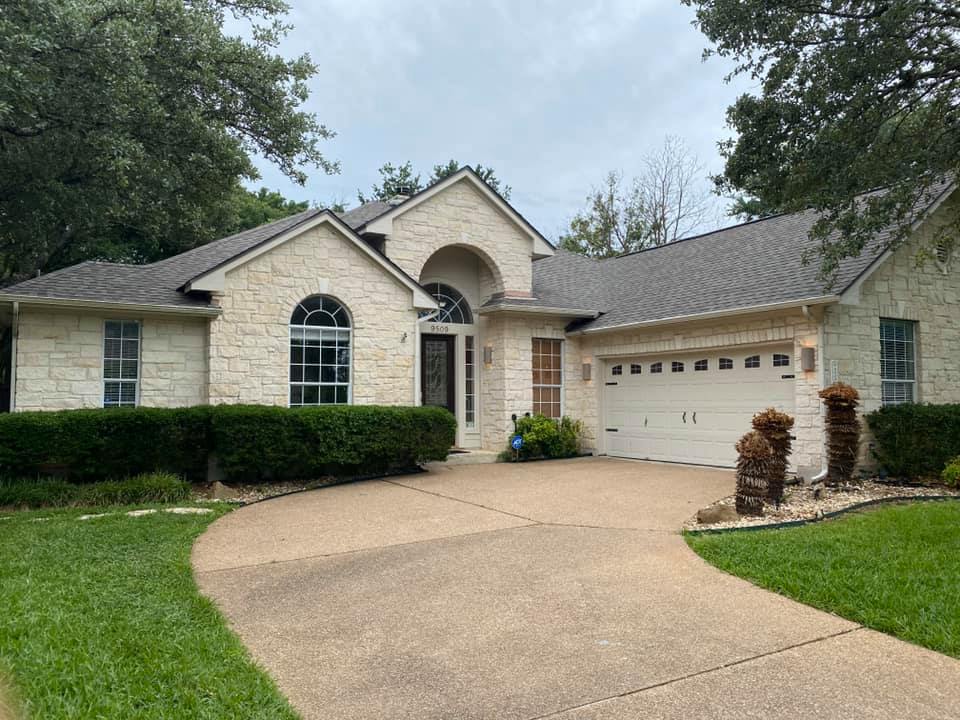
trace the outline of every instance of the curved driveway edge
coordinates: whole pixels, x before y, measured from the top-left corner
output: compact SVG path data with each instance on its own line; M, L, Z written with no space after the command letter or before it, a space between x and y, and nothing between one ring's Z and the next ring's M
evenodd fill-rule
M675 529L697 509L732 491L731 472L639 462L589 458L558 462L450 467L415 476L332 487L252 505L220 518L196 543L193 560L200 589L217 603L256 658L273 676L305 718L485 718L510 719L817 717L954 718L960 716L960 662L874 632L768 592L715 570L690 551Z

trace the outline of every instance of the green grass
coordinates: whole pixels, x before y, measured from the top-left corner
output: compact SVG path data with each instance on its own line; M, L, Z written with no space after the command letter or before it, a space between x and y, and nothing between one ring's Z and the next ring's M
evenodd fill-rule
M889 506L848 516L832 521L788 529L687 536L687 542L695 551L718 568L794 599L914 643L960 658L960 502L929 502L916 504Z
M219 506L209 515L176 515L162 512L134 519L121 514L79 522L79 509L19 513L0 520L0 678L7 676L13 684L25 717L38 719L79 718L295 719L295 715L270 678L256 667L211 602L198 595L188 559L193 541L214 518L230 510Z
M56 478L11 479L0 477L0 507L31 508L60 507L74 506L81 507L106 506L138 503L177 502L190 497L191 486L181 478L171 473L155 472L117 480L111 480L77 484Z

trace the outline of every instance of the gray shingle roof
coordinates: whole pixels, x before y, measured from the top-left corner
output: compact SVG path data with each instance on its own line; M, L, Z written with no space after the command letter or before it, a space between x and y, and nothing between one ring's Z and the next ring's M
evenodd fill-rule
M554 257L533 262L533 292L538 306L596 308L603 315L580 326L590 330L795 301L839 294L848 288L874 261L893 233L893 227L877 235L875 247L867 249L860 256L842 261L834 283L829 287L818 277L819 265L815 256L809 264L802 263L805 253L815 254L816 243L809 235L819 215L813 210L793 214L776 216L712 232L652 249L588 264L559 251ZM950 182L935 187L923 211L951 187Z
M395 206L380 200L367 202L355 208L340 214L339 218L354 230L360 228L376 218L391 210Z

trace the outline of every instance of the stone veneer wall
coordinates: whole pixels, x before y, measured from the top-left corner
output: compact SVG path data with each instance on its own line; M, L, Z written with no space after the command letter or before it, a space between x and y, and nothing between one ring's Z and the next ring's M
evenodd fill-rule
M210 402L215 403L251 403L287 406L289 399L289 319L297 303L312 294L325 294L335 297L351 312L353 328L352 345L353 403L358 404L413 404L414 396L415 321L418 313L412 308L412 293L330 226L320 225L227 273L225 291L219 300L224 313L211 323L210 352Z
M800 371L800 351L803 346L819 346L819 322L806 320L797 309L794 314L745 317L737 320L725 319L709 322L656 327L645 330L590 334L581 337L581 361L593 363L592 382L584 382L572 376L567 392L569 408L577 407L589 433L588 441L597 445L600 420L597 384L603 376L603 358L648 354L659 354L783 342L793 343L794 349L794 366L796 375L795 404L796 423L793 462L798 469L820 469L823 444L823 427L818 393L822 376L820 371L804 373Z
M22 306L17 344L16 410L51 410L102 407L102 357L104 321L110 319L138 319L142 322L140 403L144 406L167 407L202 404L207 402L206 319L63 312Z
M529 296L532 286L532 243L525 233L490 204L488 200L466 180L462 180L401 215L395 221L385 249L387 256L417 280L425 263L440 248L451 245L463 245L478 253L488 266L481 274L481 287L487 297L497 291L516 296Z
M916 321L917 368L916 401L927 403L960 403L960 246L954 249L952 258L945 268L931 258L918 263L918 252L929 245L935 229L943 220L941 212L934 215L909 242L900 248L864 282L855 303L835 305L828 308L824 319L825 353L828 374L831 362L836 363L837 378L857 388L862 396L862 412L869 412L881 407L880 318L887 318ZM860 457L869 466L870 434L865 433ZM954 200L950 208L955 212L960 201Z
M580 357L576 349L580 342L576 338L566 338L564 334L565 320L533 315L518 315L502 313L488 317L481 345L493 347L493 362L489 365L481 365L481 399L483 446L494 451L504 449L513 430L511 416L515 413L519 416L532 411L533 400L532 385L532 338L564 339L564 374L565 413L578 418L573 408L566 407L575 375L573 371L579 372L579 364L570 360Z

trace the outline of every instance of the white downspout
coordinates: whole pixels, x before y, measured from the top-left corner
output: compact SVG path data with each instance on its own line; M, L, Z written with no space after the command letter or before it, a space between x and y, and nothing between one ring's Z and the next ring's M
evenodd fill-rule
M820 414L821 418L821 428L823 443L821 462L822 467L821 471L810 479L810 484L814 485L824 481L829 473L828 462L828 448L824 423L824 412L821 404ZM821 388L825 385L826 375L827 370L826 365L826 356L824 343L825 335L823 325L823 321L818 323L818 334L819 364L820 370L819 375L821 380L820 384ZM809 307L804 304L803 311L806 318L809 314L808 320L812 320L812 314L809 313Z
M14 412L16 405L16 387L17 383L16 374L18 350L19 316L19 301L14 301L12 305L11 344L10 388L10 395L9 408L10 412Z
M414 367L414 405L418 406L422 405L421 387L421 328L422 324L435 319L441 310L438 308L422 318L418 318L415 322L415 351L414 356L415 360Z

